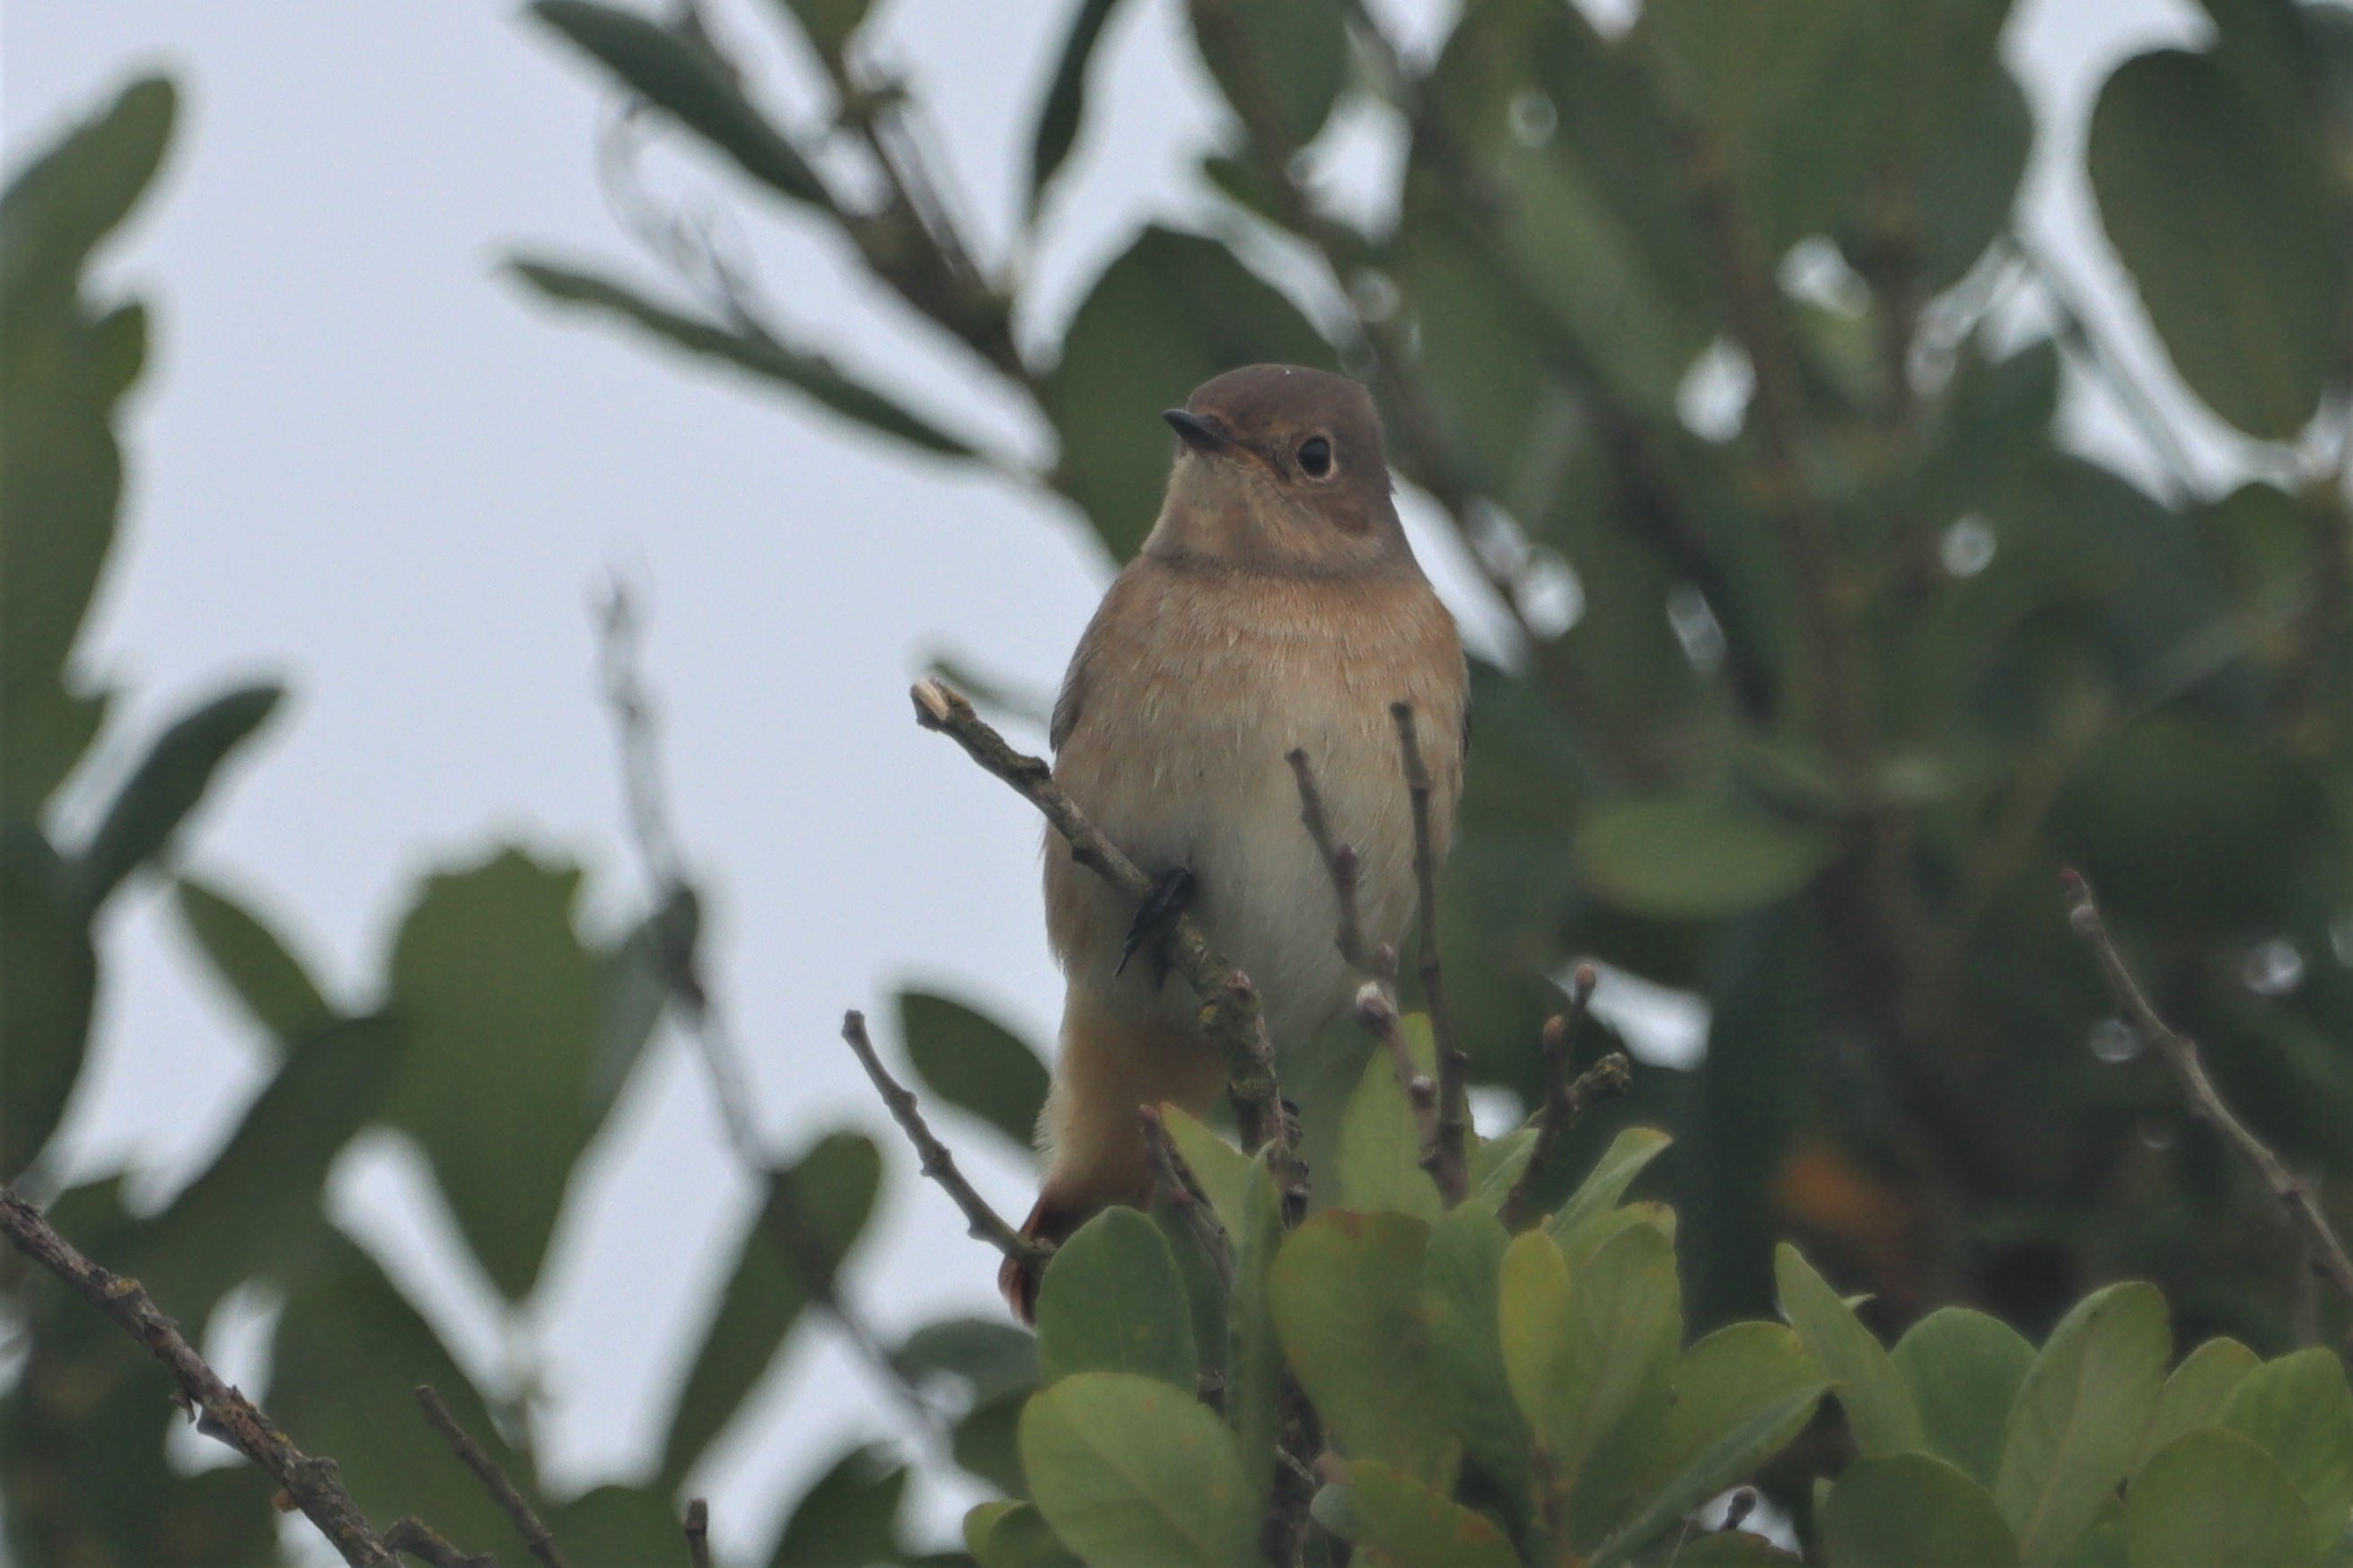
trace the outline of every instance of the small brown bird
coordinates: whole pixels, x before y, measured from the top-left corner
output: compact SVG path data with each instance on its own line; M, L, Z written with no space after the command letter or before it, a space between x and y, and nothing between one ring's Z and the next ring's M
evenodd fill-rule
M1312 761L1335 836L1358 854L1360 913L1367 943L1399 942L1417 904L1410 809L1391 704L1413 704L1432 778L1435 847L1443 855L1460 788L1469 677L1456 626L1417 564L1393 504L1377 412L1358 383L1309 368L1257 364L1213 378L1165 416L1180 439L1163 509L1141 552L1113 584L1077 647L1051 719L1056 777L1081 808L1159 883L1160 903L1183 903L1221 952L1254 982L1277 1045L1303 1039L1350 1004L1355 982L1335 950L1336 895L1302 818L1288 752L1301 747ZM1224 1087L1220 1053L1200 1032L1189 985L1134 947L1142 916L1050 837L1044 879L1050 940L1068 980L1060 1053L1039 1131L1049 1171L1024 1234L1059 1242L1105 1205L1146 1204L1151 1191L1137 1109L1166 1100L1201 1114ZM1009 1262L999 1281L1017 1314L1030 1318L1036 1281Z

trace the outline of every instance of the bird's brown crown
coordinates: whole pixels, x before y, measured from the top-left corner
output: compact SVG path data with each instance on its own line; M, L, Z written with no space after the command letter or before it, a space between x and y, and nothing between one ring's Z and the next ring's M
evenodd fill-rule
M1350 378L1305 367L1261 363L1229 372L1198 386L1183 406L1165 416L1181 441L1166 507L1147 549L1166 558L1206 558L1234 563L1319 572L1361 569L1408 552L1394 508L1378 415L1367 389Z

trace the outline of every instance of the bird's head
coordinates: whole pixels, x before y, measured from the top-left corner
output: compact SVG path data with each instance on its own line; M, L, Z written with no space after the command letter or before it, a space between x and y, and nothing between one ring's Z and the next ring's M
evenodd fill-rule
M1378 416L1366 388L1346 377L1303 367L1261 364L1230 371L1197 387L1183 407L1163 415L1179 438L1166 502L1145 551L1165 558L1313 575L1344 575L1412 560L1393 502Z

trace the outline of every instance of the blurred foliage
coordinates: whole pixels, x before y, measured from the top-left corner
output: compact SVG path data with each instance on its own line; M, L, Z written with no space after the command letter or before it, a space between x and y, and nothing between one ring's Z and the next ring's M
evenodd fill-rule
M2353 1411L2332 1358L2288 1347L2342 1331L2276 1213L2115 1019L2051 883L2063 861L2085 869L2164 1010L2201 1039L2226 1093L2335 1201L2353 1163L2353 13L2333 0L2207 0L2211 42L2125 62L2099 94L2083 163L2110 241L2183 385L2243 439L2244 484L2212 496L2177 470L2156 495L2058 443L2062 365L2135 389L2012 219L2036 125L1998 49L2004 0L1761 7L1740 0L1651 0L1615 35L1560 0L1471 0L1432 58L1402 58L1354 0L1189 0L1204 77L1232 110L1189 226L1145 227L1048 344L1016 341L1018 267L978 256L925 160L921 99L867 47L861 0L787 0L761 13L805 45L832 98L782 117L699 13L541 0L530 16L652 123L821 226L925 330L967 351L1058 442L1037 473L836 363L693 226L625 192L675 287L539 258L513 268L532 290L752 376L933 463L986 464L1064 499L1115 563L1137 548L1158 505L1167 441L1153 414L1217 370L1260 358L1335 364L1376 388L1401 479L1435 505L1515 631L1508 658L1476 668L1477 736L1440 934L1476 1078L1536 1100L1538 1026L1582 957L1704 998L1709 1048L1581 1127L1538 1195L1553 1218L1514 1238L1492 1213L1529 1148L1525 1132L1482 1143L1474 1201L1442 1210L1388 1068L1346 1031L1285 1046L1321 1212L1287 1235L1266 1172L1198 1122L1169 1121L1231 1244L1229 1290L1172 1215L1103 1215L1048 1270L1038 1339L995 1321L936 1322L878 1354L954 1415L945 1447L989 1501L946 1554L910 1538L905 1456L860 1441L786 1510L773 1563L1254 1561L1268 1503L1311 1508L1309 1560L1377 1564L1788 1561L1753 1534L1696 1532L1692 1510L1753 1476L1829 1563L2347 1562ZM275 925L222 885L177 875L185 827L280 693L227 689L143 742L106 732L108 693L75 650L117 531L121 411L145 363L147 313L91 283L92 259L149 187L172 139L172 86L141 80L21 169L0 210L0 1174L197 1330L231 1306L274 1321L267 1402L380 1515L416 1510L473 1549L518 1553L505 1522L408 1407L423 1380L536 1493L532 1330L550 1237L676 984L674 921L584 932L578 869L494 848L420 880L361 1009L321 985ZM0 1495L15 1561L155 1565L275 1562L280 1522L249 1468L188 1471L164 1445L176 1415L138 1348L13 1258L1 1259ZM159 1202L129 1202L120 1176L62 1189L51 1142L86 1068L103 907L161 881L269 1071L205 1169ZM863 1132L839 1130L770 1171L641 1477L545 1508L577 1564L680 1561L679 1498L872 1224L885 1162ZM321 1199L353 1138L387 1128L419 1151L476 1265L510 1308L511 1362L463 1363ZM902 1038L924 1087L992 1135L1026 1142L1045 1080L1032 1047L955 998L908 991ZM1086 133L1092 63L1119 0L1071 0L1029 140L1016 251L1026 255ZM1335 126L1363 114L1402 131L1391 209L1361 226L1326 207L1314 173ZM1306 1420L1335 1451L1312 1479L1281 1457ZM1780 1237L1869 1296L1862 1320ZM2175 1325L2200 1347L2167 1376Z

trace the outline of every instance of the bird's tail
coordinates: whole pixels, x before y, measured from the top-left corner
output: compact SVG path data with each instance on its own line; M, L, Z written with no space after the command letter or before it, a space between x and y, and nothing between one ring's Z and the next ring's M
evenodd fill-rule
M1050 1193L1042 1194L1020 1228L1026 1240L1058 1246L1090 1217L1092 1210L1059 1202ZM1028 1267L1018 1260L1008 1257L1000 1267L997 1286L1018 1321L1034 1327L1036 1300L1043 1268Z

